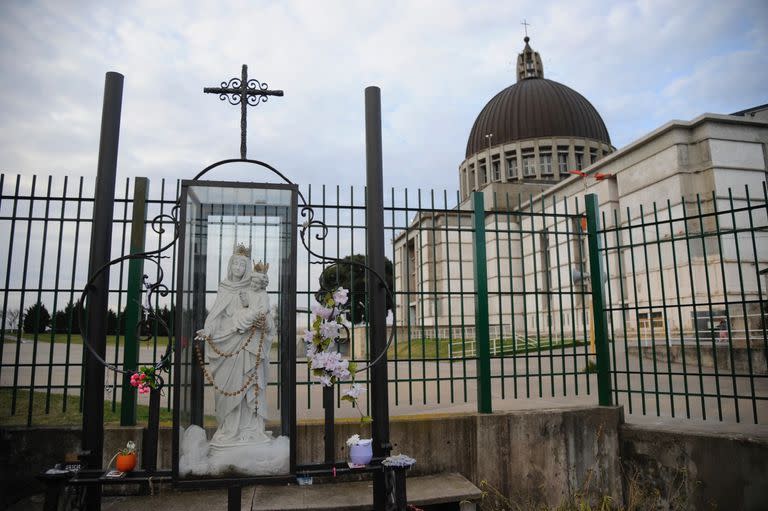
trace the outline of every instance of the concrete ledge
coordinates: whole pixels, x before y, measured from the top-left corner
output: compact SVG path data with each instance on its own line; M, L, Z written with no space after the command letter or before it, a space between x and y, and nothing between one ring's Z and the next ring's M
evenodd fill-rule
M458 473L477 486L484 480L505 495L525 498L527 502L556 506L571 494L584 490L583 485L589 480L588 497L596 499L606 495L618 502L623 499L619 458L618 428L623 419L620 407L575 407L567 408L508 411L489 414L427 415L393 418L390 423L390 434L394 454L404 452L418 461L409 472L409 478L444 473ZM26 496L43 490L33 477L79 447L80 436L78 429L22 428L0 428L2 455L2 481L0 491L7 504ZM323 425L315 422L298 424L297 456L299 464L323 461ZM141 449L141 428L107 428L105 432L104 452L106 460L129 439L134 439ZM335 429L336 458L343 461L347 456L345 440L354 433L369 435L369 425L361 426L358 421L337 421ZM165 427L160 433L158 468L169 468L171 459L171 429Z
M723 426L716 423L708 425L707 431L699 424L683 425L625 424L620 428L622 462L625 474L625 493L629 496L633 488L658 491L661 508L688 509L728 509L751 510L765 509L765 498L768 485L768 428L761 426L740 433L732 426Z
M643 358L666 363L668 358L671 363L682 364L684 355L687 367L697 369L700 357L701 367L714 368L716 361L718 370L721 374L736 373L762 375L768 374L768 361L765 348L757 346L750 346L749 350L745 345L736 345L731 348L726 343L716 343L714 351L711 344L703 342L697 351L696 345L683 345L675 344L668 347L664 344L658 344L654 347L650 346L628 346L628 353L634 355L642 353ZM667 357L667 349L669 349L669 357Z
M373 509L372 481L344 481L339 482L301 486L294 485L246 487L242 489L241 509L255 511L293 511L368 510ZM137 509L161 509L165 511L187 511L198 509L209 511L227 511L227 490L191 491L180 491L170 490L153 496L107 497L102 498L102 510L107 511L133 511ZM408 503L420 506L458 503L462 501L478 502L483 492L458 473L448 473L417 477L406 477ZM20 502L8 511L24 510L29 511L42 510L42 499L36 498Z

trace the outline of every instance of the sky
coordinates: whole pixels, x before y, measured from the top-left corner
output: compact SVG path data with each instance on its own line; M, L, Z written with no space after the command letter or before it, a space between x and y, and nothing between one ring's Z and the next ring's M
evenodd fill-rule
M213 161L239 156L239 109L201 90L240 75L241 64L248 64L250 76L286 93L248 110L248 156L271 163L299 184L361 186L365 183L364 88L373 85L381 88L385 187L455 191L470 129L478 113L496 93L515 82L514 59L523 46L523 19L528 21L532 47L542 55L545 76L569 86L588 98L602 115L614 145L620 148L673 119L689 120L705 112L728 113L768 102L768 2L761 0L705 1L458 1L227 1L51 2L3 0L0 7L0 173L95 177L105 72L115 71L125 75L117 177L189 178ZM229 167L217 170L212 179L274 181L254 168Z

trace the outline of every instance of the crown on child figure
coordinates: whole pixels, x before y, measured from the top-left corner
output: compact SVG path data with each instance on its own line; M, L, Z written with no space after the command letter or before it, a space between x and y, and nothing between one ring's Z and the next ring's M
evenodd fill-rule
M260 260L258 263L254 263L253 270L258 273L262 273L266 274L269 268L269 263L265 263Z
M251 252L251 248L250 247L246 247L243 243L235 243L234 249L233 251L233 255L239 255L247 257L250 257Z

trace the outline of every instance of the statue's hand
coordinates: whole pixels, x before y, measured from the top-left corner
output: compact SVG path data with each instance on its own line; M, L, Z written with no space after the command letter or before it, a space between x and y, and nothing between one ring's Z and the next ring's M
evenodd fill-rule
M245 307L249 307L249 303L247 291L243 290L241 290L239 294L240 299L241 303L241 306Z
M241 333L247 331L251 327L253 323L253 319L252 314L244 314L235 318L235 327L237 331Z
M205 340L210 337L210 335L205 329L201 329L196 331L196 334L194 338L196 340Z

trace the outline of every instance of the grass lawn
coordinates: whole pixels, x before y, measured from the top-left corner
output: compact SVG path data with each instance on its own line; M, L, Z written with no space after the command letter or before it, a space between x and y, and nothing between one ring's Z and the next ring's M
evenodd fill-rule
M439 339L429 338L424 340L416 339L411 339L409 348L409 343L407 339L397 339L397 342L393 341L388 350L388 359L393 360L396 358L400 360L428 358L450 358L450 341L447 339Z
M388 351L388 358L392 360L423 359L421 358L431 359L436 358L451 359L451 339L435 339L431 338L422 340L418 339L410 339L410 351L408 340L398 338L396 346L394 340ZM558 339L551 345L549 339L542 338L539 344L530 339L528 343L519 341L515 347L510 339L503 342L504 355L520 354L558 349L584 345L583 341L566 339L563 344ZM453 358L462 358L461 346L455 346ZM467 348L467 356L473 356L474 345L471 349ZM491 356L501 356L501 348L497 343L497 354Z
M32 425L37 426L60 426L71 425L80 426L82 422L82 415L79 410L79 396L67 395L67 411L62 411L64 399L62 394L50 393L50 409L48 414L45 413L46 401L46 392L33 392ZM0 426L26 426L29 400L29 390L17 390L16 413L11 416L12 389L0 389ZM110 402L105 402L104 417L104 424L120 425L121 405L118 401L114 413ZM144 405L137 405L137 425L147 425L149 407ZM172 426L172 411L165 408L161 402L160 421L160 426Z
M68 340L72 344L82 344L82 336L79 334L57 333L53 335L53 343L67 344ZM51 342L52 335L49 331L45 333L37 334L37 340L41 342ZM107 346L115 346L118 341L118 336L114 335L107 335ZM167 344L168 340L168 336L158 336L157 341L158 347L164 348ZM28 340L34 340L35 334L24 333L21 338ZM125 345L125 336L120 334L119 339L120 346ZM142 344L146 346L152 346L154 342L154 338ZM6 333L6 336L11 335L15 337L17 333Z

